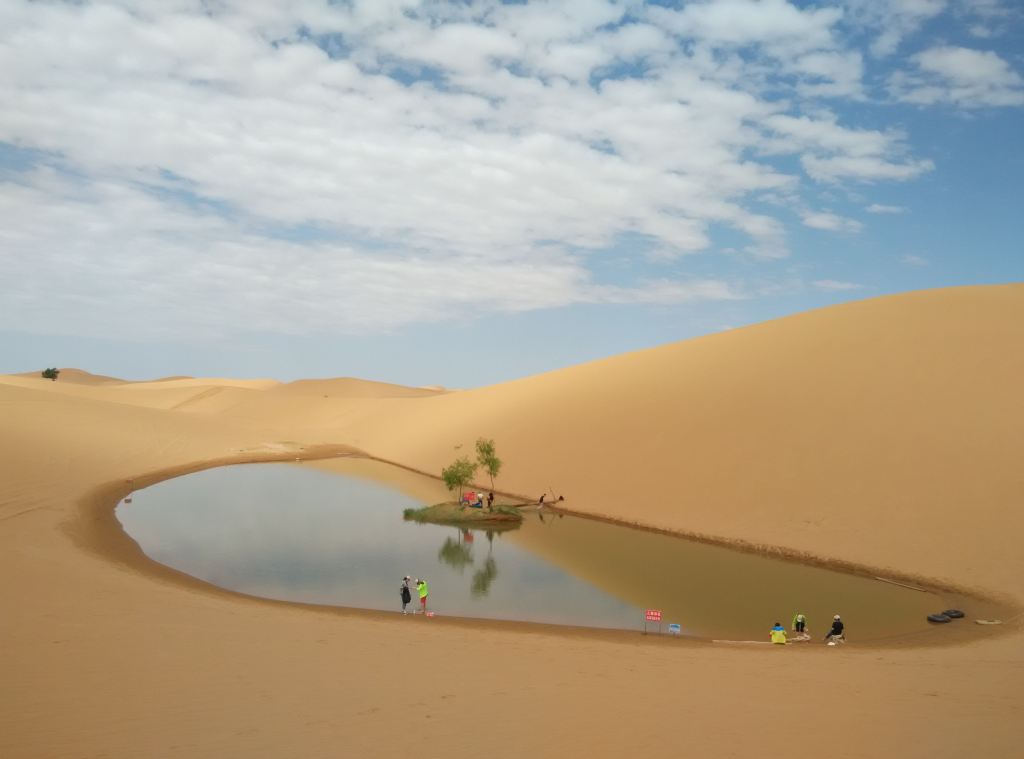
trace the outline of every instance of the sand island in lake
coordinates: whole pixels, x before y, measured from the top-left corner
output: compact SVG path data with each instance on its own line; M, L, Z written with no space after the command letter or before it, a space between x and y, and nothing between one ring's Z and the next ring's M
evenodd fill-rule
M418 618L281 604L232 595L151 563L117 526L112 507L132 488L220 463L365 455L431 474L448 464L452 451L484 434L497 439L504 462L501 491L534 496L556 486L575 510L602 517L857 565L989 596L1015 609L1024 604L1024 492L1020 463L1024 458L1024 284L918 292L843 305L489 387L455 392L346 379L293 382L178 377L154 382L128 382L64 368L55 382L33 374L0 376L0 601L2 606L0 753L5 756L302 755L389 755L418 741L458 758L492 746L497 754L620 756L677 749L681 730L693 755L748 756L813 749L835 756L1014 756L1020 750L1024 649L1019 616L967 644L787 648L683 643L617 632L581 631L520 624ZM466 720L481 705L507 719ZM423 487L395 470L395 487ZM422 494L425 504L444 500L437 492Z
M511 528L522 522L523 518L522 514L517 508L509 506L499 506L492 510L484 508L475 508L448 501L416 509L406 509L403 515L406 520L459 526L487 528Z

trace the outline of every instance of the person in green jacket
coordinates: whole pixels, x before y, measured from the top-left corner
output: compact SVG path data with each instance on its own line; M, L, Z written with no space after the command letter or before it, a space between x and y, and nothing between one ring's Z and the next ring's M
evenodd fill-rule
M798 635L804 634L806 629L806 619L805 615L801 613L798 613L793 617L792 628Z
M417 579L416 584L420 601L421 609L421 613L426 613L427 609L427 600L429 593L429 587L425 579Z

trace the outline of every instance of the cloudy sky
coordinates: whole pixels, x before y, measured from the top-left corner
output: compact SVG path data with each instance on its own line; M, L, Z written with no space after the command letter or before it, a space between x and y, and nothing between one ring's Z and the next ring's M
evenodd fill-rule
M0 9L0 372L70 365L132 378L178 374L295 377L352 375L411 384L481 385L829 304L918 288L1024 280L1024 10L1017 0L854 0L815 3L757 0L647 3L609 0L417 2L413 0L151 0L92 2L5 0Z

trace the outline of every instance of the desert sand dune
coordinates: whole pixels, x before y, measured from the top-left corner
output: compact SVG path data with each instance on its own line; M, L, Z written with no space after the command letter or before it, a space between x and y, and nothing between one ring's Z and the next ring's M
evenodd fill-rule
M1024 653L1019 620L1003 634L956 648L750 650L645 639L625 633L561 631L538 626L410 619L379 613L319 610L241 598L152 565L115 525L111 505L152 473L171 474L215 463L361 452L434 473L483 436L494 438L505 464L498 487L533 496L555 489L573 510L878 567L959 585L1024 603L1024 474L1024 284L915 293L845 305L477 390L443 393L351 380L323 380L264 386L206 380L120 385L53 382L0 378L0 603L6 611L0 618L0 756L253 756L394 755L416 749L450 755L626 756L642 752L744 757L804 749L838 757L1013 756L1020 752Z
M165 388L169 387L192 388L223 387L256 390L263 390L279 386L281 382L271 379L246 379L211 377L175 377L141 383L135 386L139 389L150 388Z
M253 423L272 423L276 429L290 430L290 436L318 442L332 442L341 436L349 443L359 446L359 435L352 435L349 431L359 427L361 419L370 427L377 423L388 424L398 429L402 427L401 411L398 418L382 414L383 409L394 408L407 410L419 400L427 400L444 395L443 392L347 378L321 380L305 380L280 385L246 397L223 411L226 417L247 420Z
M127 381L118 378L95 374L76 368L60 368L59 382L67 384L76 384L93 386L100 385L123 384ZM41 371L25 372L6 376L20 377L38 380L42 382L52 382L41 378Z
M509 491L537 496L552 488L568 497L573 509L656 526L778 546L931 576L955 582L1012 588L1024 598L1024 557L1006 523L1020 519L1024 471L1018 464L1024 447L1024 286L1013 286L924 292L845 305L580 366L511 383L431 398L410 409L385 409L351 429L362 449L434 473L481 435L495 438L508 461L499 483ZM987 559L977 558L979 542L985 542ZM871 540L864 540L866 525L872 525Z
M294 397L323 396L342 398L393 398L430 397L444 392L444 389L409 387L387 383L370 381L353 378L334 378L318 380L299 380L282 385L277 388L276 395Z
M275 386L276 382L269 380L252 380L190 379L186 381L171 381L111 383L63 382L63 376L56 382L15 375L0 376L0 383L25 388L40 389L57 394L149 408L207 413L221 411L241 401L247 393Z

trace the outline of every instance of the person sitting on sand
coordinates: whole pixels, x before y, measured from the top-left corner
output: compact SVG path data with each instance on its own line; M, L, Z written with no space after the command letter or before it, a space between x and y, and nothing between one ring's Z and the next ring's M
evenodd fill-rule
M826 634L825 639L828 642L834 642L845 641L844 623L841 621L840 615L836 614L833 619L832 625L828 633Z
M792 628L798 635L804 635L806 628L806 618L804 614L800 613L796 613L793 619Z
M421 613L426 613L427 609L427 600L429 593L429 588L425 579L417 579L416 583L421 607Z
M770 631L770 639L772 644L786 645L787 639L785 628L777 621L774 626Z

